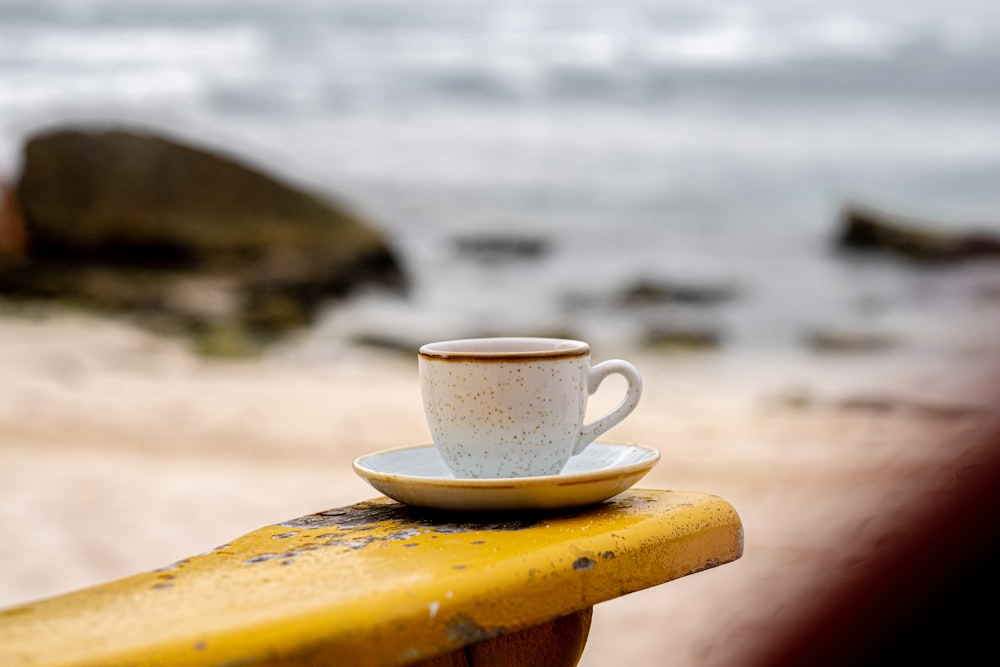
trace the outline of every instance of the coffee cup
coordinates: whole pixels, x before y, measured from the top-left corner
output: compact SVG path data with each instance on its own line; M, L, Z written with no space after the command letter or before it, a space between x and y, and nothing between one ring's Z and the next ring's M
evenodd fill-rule
M418 354L418 370L424 409L432 439L442 458L456 478L499 478L546 476L560 473L571 457L582 452L595 439L619 423L635 409L642 394L642 379L637 369L627 361L612 359L591 366L589 345L584 341L554 338L518 337L493 337L442 341L421 345ZM620 374L627 383L626 395L616 407L590 423L585 423L588 399L607 377Z

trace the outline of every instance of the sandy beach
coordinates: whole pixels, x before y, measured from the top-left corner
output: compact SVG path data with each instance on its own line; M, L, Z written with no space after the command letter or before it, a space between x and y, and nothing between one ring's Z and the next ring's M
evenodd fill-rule
M193 357L178 341L157 337L121 322L40 311L0 317L0 529L5 537L0 553L0 606L12 605L151 569L209 549L261 526L378 495L350 469L353 458L374 450L430 441L420 402L414 355L343 343L339 350L322 349L305 337L252 362L207 361ZM900 353L813 356L788 354L742 358L721 354L677 356L641 350L595 350L595 361L615 355L635 362L644 376L645 392L638 410L608 436L657 447L663 459L637 486L709 492L730 500L745 525L745 556L732 564L598 605L582 665L662 665L709 667L743 663L766 633L798 612L804 597L822 595L841 569L859 566L859 547L889 535L920 494L961 463L971 437L993 419L989 390L999 384L993 327L976 325L929 332ZM618 399L614 381L593 400L594 411Z

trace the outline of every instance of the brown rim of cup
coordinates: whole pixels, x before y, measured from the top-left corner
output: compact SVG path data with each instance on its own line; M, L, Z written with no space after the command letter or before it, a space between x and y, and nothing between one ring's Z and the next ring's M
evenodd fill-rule
M441 361L502 361L559 359L588 356L590 352L589 345L582 341L569 339L534 337L489 337L448 340L424 344L419 348L418 355L426 359Z

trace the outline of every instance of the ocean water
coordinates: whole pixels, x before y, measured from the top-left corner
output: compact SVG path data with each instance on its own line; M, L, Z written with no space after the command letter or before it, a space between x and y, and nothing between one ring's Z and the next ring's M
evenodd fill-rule
M369 293L330 308L316 335L364 335L412 342L483 333L563 332L612 345L640 342L652 328L716 331L727 349L801 348L812 330L883 332L899 337L983 307L976 294L1000 281L990 264L926 271L883 259L845 258L832 251L841 208L852 201L948 226L1000 230L1000 5L987 1L783 2L426 0L177 0L157 3L128 0L5 0L0 6L0 174L16 175L25 137L60 123L139 126L227 152L286 180L343 200L388 234L414 281L407 298ZM735 297L720 304L622 306L619 295L642 282L728 289ZM485 257L462 252L461 241L484 236L538 242L538 255Z

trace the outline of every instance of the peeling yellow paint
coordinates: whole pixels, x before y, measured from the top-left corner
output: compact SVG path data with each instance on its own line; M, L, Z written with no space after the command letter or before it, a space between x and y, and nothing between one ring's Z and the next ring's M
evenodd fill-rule
M738 559L743 551L741 519L728 502L711 495L673 491L632 490L600 505L568 511L490 515L451 514L410 508L382 498L262 528L211 551L150 572L0 612L0 664L13 666L100 665L210 665L231 662L278 664L298 656L328 656L339 664L366 666L403 664L444 654L468 644L514 632L589 608L593 604Z

